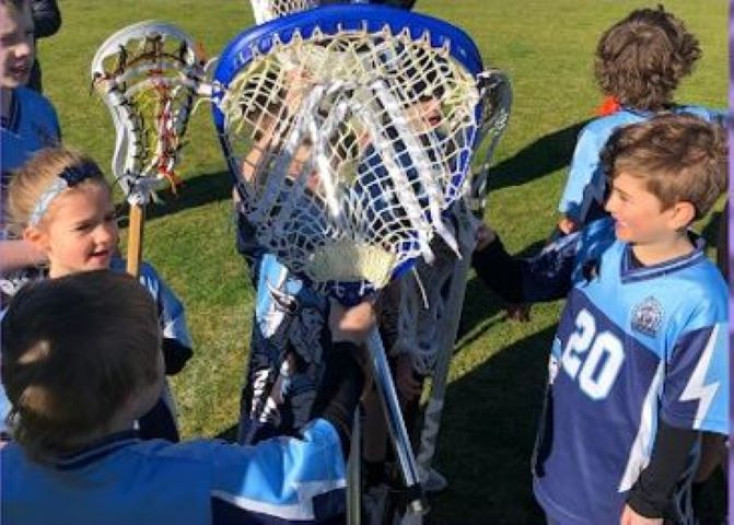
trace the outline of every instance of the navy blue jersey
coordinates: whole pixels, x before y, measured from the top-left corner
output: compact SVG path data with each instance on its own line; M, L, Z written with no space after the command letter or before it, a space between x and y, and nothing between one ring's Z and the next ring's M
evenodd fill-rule
M325 296L314 291L282 265L274 255L266 254L253 257L257 294L246 384L243 390L238 442L251 444L268 437L295 432L310 420L317 389L324 371L325 353L330 347L330 334L328 328L328 302Z
M691 254L646 268L635 263L630 245L615 239L612 220L604 218L546 248L539 256L521 264L522 298L535 301L568 296L550 354L547 400L533 460L534 492L550 519L564 524L618 524L628 491L649 462L659 420L678 428L724 433L728 433L727 288L719 271L706 257L700 240Z
M265 441L254 447L243 447L218 441L204 440L173 444L161 440L141 441L131 432L114 435L75 455L60 458L47 466L30 461L18 445L13 442L0 450L1 471L4 482L0 501L3 521L17 525L53 523L61 525L131 525L238 523L300 524L324 523L343 512L345 500L345 466L337 433L328 421L318 419L304 431L302 438L282 438Z
M600 155L608 139L617 128L648 120L658 113L624 108L611 115L595 119L584 127L579 134L565 186L558 208L559 212L572 219L581 226L605 215L603 209L606 187L606 181L601 164ZM725 113L710 110L700 106L675 106L670 110L676 113L683 113L695 115L709 121L714 120L723 121Z

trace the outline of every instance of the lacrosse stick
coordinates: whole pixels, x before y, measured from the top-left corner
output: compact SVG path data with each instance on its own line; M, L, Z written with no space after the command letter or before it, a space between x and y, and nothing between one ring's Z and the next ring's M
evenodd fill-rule
M174 169L178 161L189 117L205 71L205 59L191 38L173 25L150 21L128 26L109 37L98 50L93 60L91 70L93 86L110 110L116 132L116 140L112 163L113 175L126 194L130 207L127 265L128 273L138 275L142 253L144 208L151 198L155 198L154 189L161 180L168 180L174 189L178 181Z
M319 6L319 0L251 0L251 4L256 24L262 24L271 20L293 13L307 10Z
M463 201L456 204L453 212L462 258L458 259L445 249L432 268L420 264L418 269L421 280L428 288L427 296L428 308L420 308L417 282L405 280L402 288L412 285L411 290L403 290L400 317L400 342L412 350L414 367L420 374L432 376L430 397L425 408L419 448L417 456L419 475L422 482L427 481L435 451L448 379L449 367L459 326L466 288L466 281L472 253L474 249L477 223L476 215L481 216L485 205L487 172L496 146L508 123L512 99L510 83L505 75L495 70L488 70L479 76L479 85L485 100L482 131L483 142L478 149L473 165L477 166Z
M319 6L328 5L339 3L351 4L381 4L408 9L412 8L416 0L250 0L255 20L257 24L262 24L266 22L286 15L311 9Z
M456 27L432 18L383 7L354 5L324 7L294 14L251 29L238 36L223 52L214 77L221 88L214 96L213 112L223 150L241 198L240 211L255 229L258 242L316 289L351 305L409 271L418 257L433 261L430 243L436 235L457 252L457 242L443 220L443 214L463 193L473 148L480 138L483 102L475 77L481 70L481 59L472 41ZM396 453L414 512L423 509L417 471L381 341L375 329L368 344Z

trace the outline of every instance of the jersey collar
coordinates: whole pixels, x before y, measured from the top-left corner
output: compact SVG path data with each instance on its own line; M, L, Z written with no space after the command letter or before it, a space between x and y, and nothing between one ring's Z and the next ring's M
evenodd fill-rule
M658 264L647 266L637 266L633 264L633 256L630 244L625 244L622 256L621 266L620 270L622 283L627 283L656 278L675 272L699 263L706 258L704 251L705 245L703 238L689 231L689 236L694 245L694 250L690 253Z
M53 463L58 470L74 470L79 469L100 460L119 449L132 443L138 442L140 439L137 430L127 430L106 436L92 443L83 449L72 454L59 456L54 459Z

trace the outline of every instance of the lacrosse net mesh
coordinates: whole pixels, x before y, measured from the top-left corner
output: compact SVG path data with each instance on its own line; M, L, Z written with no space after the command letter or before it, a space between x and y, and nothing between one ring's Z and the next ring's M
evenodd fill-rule
M205 74L205 59L203 53L189 37L175 26L157 22L143 22L123 29L110 37L99 49L92 63L92 76L93 86L109 108L116 130L116 142L113 157L113 173L132 203L143 204L147 201L160 181L168 180L174 188L178 180L173 169L178 162L190 114L197 96L197 91Z
M251 0L251 4L253 11L256 23L260 24L295 12L299 12L314 8L320 4L320 0Z
M381 287L420 256L432 262L431 240L437 233L454 252L458 252L456 241L441 216L466 188L466 174L478 131L480 94L475 78L451 54L448 40L436 48L427 33L416 39L407 29L394 33L388 25L379 30L343 30L328 35L317 28L305 36L297 28L287 43L277 40L267 53L254 48L252 60L226 85L217 107L225 115L221 139L241 196L241 211L256 230L257 241L295 271L310 279L315 286L343 297L349 289L359 296Z

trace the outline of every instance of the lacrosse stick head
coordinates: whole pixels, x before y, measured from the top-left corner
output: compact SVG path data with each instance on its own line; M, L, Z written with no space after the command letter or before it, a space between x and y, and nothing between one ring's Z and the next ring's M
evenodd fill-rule
M466 34L449 24L427 16L371 5L334 5L293 14L243 32L224 50L214 76L222 91L213 98L213 113L223 149L241 197L241 212L255 228L258 242L319 290L328 292L345 302L354 302L410 268L418 256L432 259L429 243L436 233L453 246L456 244L442 216L464 192L473 149L479 140L486 109L476 78L483 66L477 48Z
M410 10L414 5L416 0L251 0L251 4L255 20L257 24L262 24L273 19L325 5L340 4L369 4L367 3L386 5Z
M152 21L146 21L129 26L110 36L99 48L92 62L91 71L93 86L110 110L116 132L116 143L112 163L113 174L132 203L143 204L147 202L159 181L167 179L173 186L177 181L174 171L179 156L188 121L197 92L204 77L205 59L202 52L188 35L174 25Z
M319 0L251 0L251 4L256 24L262 24L269 21L289 14L303 11L317 7L320 3Z

